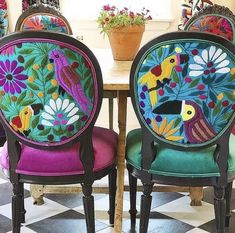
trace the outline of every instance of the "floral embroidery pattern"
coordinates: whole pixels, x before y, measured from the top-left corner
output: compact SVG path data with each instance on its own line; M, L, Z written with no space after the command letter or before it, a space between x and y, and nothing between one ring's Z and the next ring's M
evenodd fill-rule
M21 66L18 66L17 68L17 61L14 60L11 62L7 59L5 63L2 61L0 61L0 86L3 86L6 93L10 92L11 94L15 94L15 92L20 93L21 93L21 90L26 88L26 86L22 81L27 79L27 75L21 73L25 69Z
M189 67L192 71L189 72L189 75L193 77L202 75L203 74L207 75L215 73L219 73L224 74L222 73L227 73L231 70L228 66L229 64L229 60L225 59L227 58L227 54L220 49L216 50L216 46L212 46L208 49L210 50L205 49L202 51L201 56L196 54L198 54L198 50L196 49L192 51L192 54L195 55L193 59L196 64L190 64Z
M167 140L183 143L189 143L194 144L208 141L215 137L226 125L230 119L235 109L235 63L233 57L225 50L216 44L210 43L204 41L198 42L188 40L180 43L172 42L150 50L147 52L140 62L136 80L137 101L140 111L147 126L151 128L153 132Z
M80 131L87 123L92 112L96 91L94 87L93 73L93 69L91 61L83 57L79 52L67 48L66 44L58 45L54 42L40 42L40 41L17 43L17 40L14 45L9 46L0 52L2 58L0 62L0 108L5 118L13 129L23 136L35 141L42 142L58 142L68 139ZM73 74L73 78L75 90L71 89L71 91L67 90L66 85L71 85L67 82L69 78L67 71L71 74ZM56 58L59 53L66 62L60 70L57 69L58 65ZM84 100L90 104L86 106L89 111L85 111L83 106ZM79 90L83 92L83 96L81 95L77 98L77 91L79 83Z
M8 24L9 24L7 12L7 5L5 0L0 0L0 37L1 37L5 36L8 30Z
M22 29L25 30L34 30L32 29L39 30L47 30L60 32L68 34L68 30L65 22L62 20L54 16L46 15L35 15L37 16L32 16L26 19L23 24Z

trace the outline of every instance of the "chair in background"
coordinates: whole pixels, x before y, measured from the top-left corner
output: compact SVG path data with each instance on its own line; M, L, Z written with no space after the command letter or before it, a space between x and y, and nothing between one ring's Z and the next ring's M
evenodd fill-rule
M102 76L100 67L94 55L85 45L73 38L60 33L41 31L26 31L15 33L3 38L0 42L0 67L2 71L1 78L5 81L0 83L1 107L0 117L5 129L7 137L7 142L4 146L0 161L3 168L10 170L10 180L13 186L12 209L13 233L20 233L20 223L24 221L24 208L23 187L24 183L52 185L81 183L84 195L83 199L88 233L95 233L94 206L94 200L92 194L92 186L93 182L107 175L109 176L110 208L110 223L114 224L114 218L116 183L116 169L117 135L114 131L94 126L100 110L103 90L102 85ZM10 49L12 54L4 55Z
M58 11L56 9L49 6L40 5L36 5L31 7L23 12L16 22L15 31L28 30L43 30L54 31L63 33L71 35L72 34L72 30L69 23L65 17Z
M221 36L235 43L235 16L232 11L229 10L229 8L214 4L216 5L206 7L194 15L187 23L184 28L184 30L189 31L197 31L206 32Z
M230 133L235 122L235 104L234 100L235 76L235 46L224 38L210 34L190 32L174 32L160 36L146 44L138 53L132 65L130 77L130 85L131 97L135 112L142 128L128 132L126 147L126 158L130 184L130 202L131 225L134 229L136 218L136 191L137 179L140 179L143 185L143 193L141 197L140 224L140 233L147 233L151 204L151 194L154 183L158 184L200 186L214 186L214 200L216 223L216 229L212 232L225 233L225 225L229 226L230 210L230 199L232 187L232 182L235 177L235 152L234 148L235 136Z

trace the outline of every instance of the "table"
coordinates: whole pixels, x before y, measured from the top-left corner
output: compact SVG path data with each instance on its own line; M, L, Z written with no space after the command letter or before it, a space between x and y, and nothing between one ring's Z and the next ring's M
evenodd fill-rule
M111 50L105 49L97 49L93 51L99 62L101 67L103 77L104 89L104 93L116 93L118 101L118 127L119 129L118 144L117 179L116 207L115 212L115 220L114 229L115 233L121 233L122 231L123 200L124 184L125 158L126 127L127 109L127 99L129 92L129 75L132 61L114 61L112 57ZM202 197L202 187L186 187L164 186L158 186L152 191L175 192L190 192L190 196L192 200L191 205L200 205ZM47 188L44 190L43 186L37 185L31 185L31 195L35 197L42 197L42 194L46 192L51 193L56 192L60 192L60 188L54 186L50 188ZM71 187L70 188L64 189L63 192L76 192L80 191L80 188ZM98 192L99 191L105 190L101 188L98 188Z

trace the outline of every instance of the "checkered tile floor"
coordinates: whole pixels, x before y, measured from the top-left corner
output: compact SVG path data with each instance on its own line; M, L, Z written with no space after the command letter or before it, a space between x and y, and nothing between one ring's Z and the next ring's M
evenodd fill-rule
M151 216L149 224L149 233L198 233L215 232L214 223L213 200L212 195L214 191L210 188L205 188L203 204L201 207L193 207L189 206L190 200L187 193L153 193L153 198ZM34 206L28 190L30 186L26 185L25 190L25 203L27 212L26 217L26 222L21 229L21 233L85 233L86 231L82 201L82 196L79 194L52 194L44 196L45 204L41 206ZM6 181L0 178L0 233L11 233L11 185ZM107 213L108 205L108 195L102 194L95 194L96 224L96 230L100 233L114 233L113 228L109 226ZM124 205L123 228L123 232L127 233L131 232L128 212L129 206L129 198L128 193L124 193ZM233 195L231 209L233 210L229 233L235 232L235 195ZM139 203L141 193L138 193L137 203ZM136 233L138 231L138 225L139 221L137 221Z

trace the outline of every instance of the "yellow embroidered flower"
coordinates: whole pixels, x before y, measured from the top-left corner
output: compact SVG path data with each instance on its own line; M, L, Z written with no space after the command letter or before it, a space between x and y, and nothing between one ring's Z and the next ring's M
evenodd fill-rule
M53 79L51 81L52 86L57 86L57 80Z
M11 96L11 100L14 102L18 101L17 100L17 97L15 96Z
M52 97L55 101L58 97L58 93L54 92L52 95Z
M28 79L29 82L34 82L35 79L33 78L35 77L29 76Z
M39 92L38 95L41 99L44 95L44 93L43 92Z
M34 64L33 67L34 70L38 70L40 68L39 64Z
M53 70L53 64L49 63L48 65L47 63L47 68L50 72L51 71Z
M164 118L159 127L157 123L155 120L153 120L151 121L153 129L158 135L163 137L168 140L173 141L179 141L184 138L181 136L177 136L173 135L179 130L179 127L177 127L173 128L174 120L171 120L168 124L167 122L167 118Z
M218 100L222 100L224 96L223 92L222 94L221 92L217 97Z

